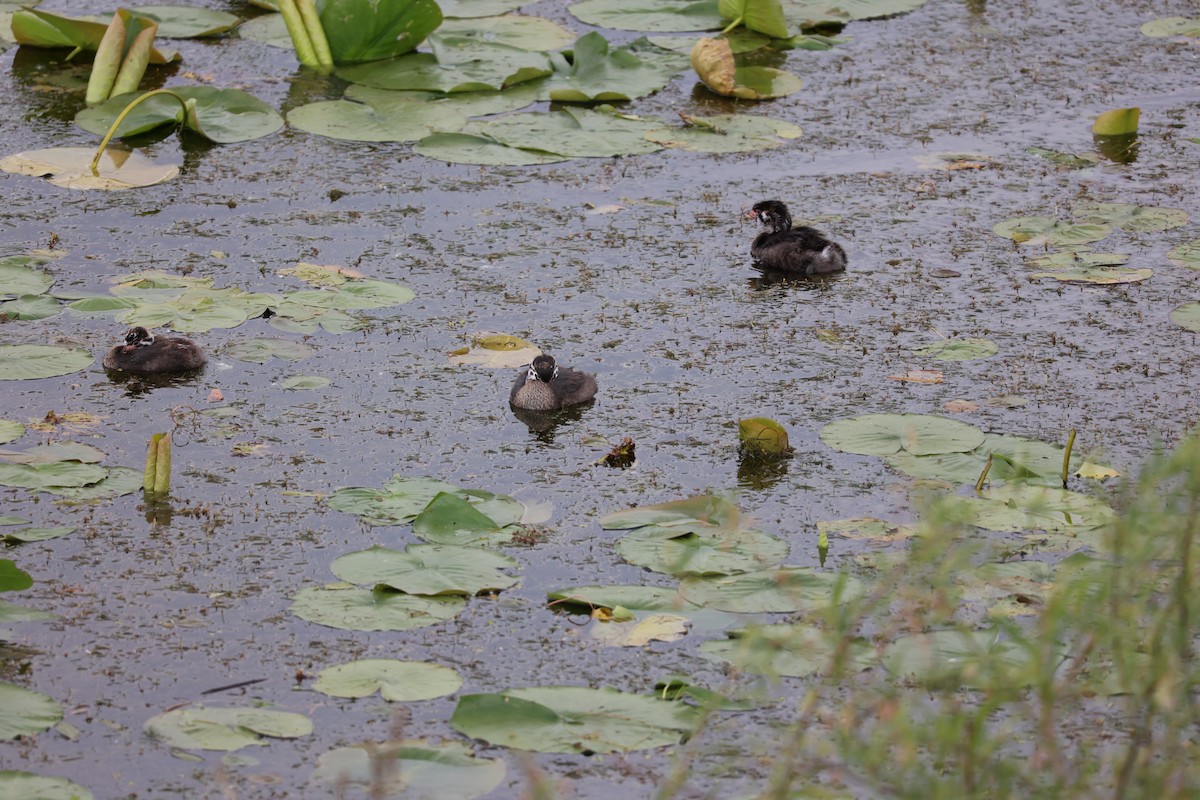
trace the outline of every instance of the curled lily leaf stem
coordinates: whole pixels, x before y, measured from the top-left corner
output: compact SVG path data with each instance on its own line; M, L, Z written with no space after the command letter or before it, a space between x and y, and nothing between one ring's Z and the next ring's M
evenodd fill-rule
M186 116L187 108L185 100L177 94L168 89L158 89L146 93L135 99L125 107L112 124L98 148L96 153L90 164L90 169L93 176L98 176L98 164L107 146L124 120L133 109L143 101L152 96L164 94L177 98Z

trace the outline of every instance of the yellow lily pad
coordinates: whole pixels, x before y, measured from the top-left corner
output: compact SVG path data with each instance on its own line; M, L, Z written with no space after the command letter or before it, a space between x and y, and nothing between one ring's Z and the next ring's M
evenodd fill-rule
M481 332L474 335L471 346L453 351L448 355L450 363L456 365L467 365L497 368L509 368L523 366L532 362L533 358L543 352L537 346L513 335L493 332Z
M153 185L171 180L179 174L179 166L175 164L159 164L134 152L113 148L106 149L99 161L95 174L90 166L95 154L95 149L78 147L61 147L23 152L0 159L0 171L48 178L52 184L73 189L89 189L118 190Z

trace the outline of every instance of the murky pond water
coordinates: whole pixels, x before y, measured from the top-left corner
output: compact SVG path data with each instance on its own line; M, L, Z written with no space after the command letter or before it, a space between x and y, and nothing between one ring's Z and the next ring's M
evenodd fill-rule
M758 155L712 156L673 152L526 168L458 167L412 155L408 146L342 143L287 130L264 140L215 148L175 136L147 147L150 154L184 153L183 175L168 184L123 193L79 193L5 173L0 228L9 253L57 242L56 289L103 290L114 276L149 269L183 272L254 292L295 288L274 273L301 260L347 266L414 290L414 302L372 313L362 332L303 337L316 351L306 360L253 365L222 355L232 341L279 334L261 320L199 336L211 359L201 376L159 388L110 381L99 365L61 378L0 383L0 416L25 421L81 410L103 417L99 428L28 434L13 447L70 438L102 448L109 464L141 468L148 436L171 427L171 410L209 408L213 388L237 414L223 419L189 415L177 433L170 508L146 509L138 494L78 507L21 489L3 489L3 510L41 526L78 525L69 537L15 548L8 553L37 583L8 600L58 614L54 622L22 623L0 654L0 676L61 700L77 739L50 732L0 747L0 767L67 776L103 797L301 796L315 758L331 747L388 736L393 710L379 698L343 702L296 685L295 676L363 656L433 661L461 672L464 693L563 683L646 691L673 671L718 688L729 679L695 650L707 633L645 648L602 647L575 621L543 607L547 590L591 583L671 584L670 579L621 562L599 515L712 490L733 490L759 526L791 543L790 564L817 565L815 521L868 514L903 523L915 515L909 481L872 458L839 454L816 438L822 424L859 412L939 412L956 397L982 404L962 417L984 429L1061 442L1076 427L1081 448L1128 472L1159 442L1173 443L1196 421L1196 338L1167 319L1171 308L1200 297L1196 273L1166 261L1168 249L1196 237L1194 224L1162 233L1112 233L1101 249L1132 254L1131 266L1155 269L1151 281L1121 287L1030 280L1025 250L991 233L992 224L1020 215L1064 216L1084 201L1181 207L1196 217L1200 119L1196 40L1145 38L1137 26L1155 17L1194 13L1192 2L931 1L912 15L849 25L850 42L825 53L792 51L785 66L805 78L805 91L769 105L769 112L806 129L795 145ZM312 625L287 611L297 590L332 581L333 558L375 544L399 548L413 540L409 527L371 528L320 500L339 486L379 486L394 474L434 477L554 506L542 542L506 550L521 562L521 584L494 600L477 598L453 621L406 633L357 633ZM548 431L529 430L506 406L512 372L449 366L446 355L479 330L510 331L599 376L598 402ZM265 704L311 717L316 735L251 750L256 763L225 766L216 754L183 761L142 733L149 716L185 702ZM847 247L850 272L819 286L766 281L748 263L753 230L739 212L763 197L780 197ZM96 141L68 122L77 99L55 87L59 69L9 49L0 90L4 152ZM179 75L247 89L278 108L340 93L340 84L295 76L291 55L253 42L183 43ZM572 797L646 796L669 770L669 754L532 757ZM722 797L752 785L788 703L756 716L744 759L726 746L748 723L744 717L715 723L693 783ZM1141 106L1140 150L1134 163L1068 171L1025 151L1032 146L1077 152L1092 149L1090 122L1101 110ZM736 420L761 413L786 424L797 455L771 479L740 485ZM0 343L66 343L101 354L123 331L110 317L61 316L0 326ZM725 107L694 90L690 73L635 108L663 116ZM942 337L990 337L1000 352L982 361L934 362L911 352ZM462 739L447 725L454 699L411 704L405 735ZM636 440L638 463L629 471L602 468L593 435ZM508 761L508 777L492 797L519 797L527 774L512 753L476 742L475 753ZM947 150L990 157L981 169L934 170L922 159ZM283 390L281 382L301 373L331 379L324 390ZM939 385L891 380L911 369L942 369ZM851 566L856 547L835 542L829 567ZM586 31L555 3L527 7ZM1025 406L983 405L986 398L1020 395ZM255 679L262 682L210 696L206 690ZM53 9L70 13L101 10L72 3Z

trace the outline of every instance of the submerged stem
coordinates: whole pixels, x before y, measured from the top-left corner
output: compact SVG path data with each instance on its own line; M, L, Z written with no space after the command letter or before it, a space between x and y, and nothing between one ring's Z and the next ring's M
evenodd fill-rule
M98 148L89 168L93 176L98 176L98 166L100 158L121 124L132 110L143 101L150 97L161 94L166 94L178 99L186 118L187 108L186 101L177 94L168 89L157 89L140 96L127 105L117 117L111 126Z

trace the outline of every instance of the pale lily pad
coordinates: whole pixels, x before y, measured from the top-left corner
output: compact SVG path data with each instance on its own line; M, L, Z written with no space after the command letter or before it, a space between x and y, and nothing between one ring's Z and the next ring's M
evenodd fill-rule
M1198 333L1200 333L1200 302L1194 302L1177 306L1170 314L1170 318L1172 322L1188 330Z
M836 602L846 602L864 591L861 581L852 577L795 567L782 567L766 570L717 578L686 577L680 584L680 594L689 601L707 608L740 613L789 612L809 611L828 607Z
M4 450L0 448L0 461L19 464L45 464L62 461L75 461L93 464L102 461L106 454L94 446L71 441L63 441L50 444L36 446L24 451Z
M507 772L503 759L482 759L474 757L468 746L458 742L442 742L435 745L422 740L401 740L336 748L319 757L309 783L329 786L331 791L346 794L348 787L360 788L369 796L383 798L405 798L409 800L472 800L487 794L501 784Z
M548 152L570 157L605 157L651 153L663 148L645 139L645 132L661 125L660 121L627 117L616 113L579 108L567 108L559 111L517 114L488 121L474 121L464 128L464 133L489 137L505 145L540 152Z
M618 540L615 549L626 561L655 571L678 576L702 575L728 575L759 570L779 564L787 557L789 549L786 543L771 534L754 530L740 530L724 531L708 535L699 535L670 528L653 526L640 529Z
M123 137L144 133L164 125L185 127L214 142L225 144L257 139L271 134L283 127L283 119L274 108L250 94L239 89L223 89L207 86L167 86L168 93L158 94L140 103L121 123L116 135ZM83 129L98 135L105 135L122 111L145 92L137 92L118 96L78 113L74 121ZM171 93L185 100L187 114L176 98Z
M997 688L1018 686L1037 681L1038 658L1030 649L997 632L944 630L904 637L887 647L882 658L883 666L895 677L927 686L967 686L977 688Z
M66 188L116 190L148 186L171 180L179 174L179 167L175 164L159 164L139 154L110 147L101 156L96 173L92 172L91 163L95 155L95 149L78 147L61 147L23 152L0 159L0 169L6 172L48 178L52 184Z
M514 11L521 6L527 4L527 0L439 0L439 5L446 18L470 18L499 15Z
M612 621L591 628L591 637L604 645L626 647L643 647L654 641L678 641L686 636L691 622L685 617L669 614L652 614L638 620L623 622Z
M880 544L906 540L915 535L914 529L908 526L896 524L873 518L862 517L848 519L816 522L818 531L827 537L834 537Z
M1159 232L1183 226L1188 220L1188 213L1182 209L1164 207L1142 206L1120 203L1098 203L1074 209L1073 214L1077 221L1084 223L1096 223L1109 224L1129 232Z
M335 73L344 80L383 89L447 92L468 92L500 89L550 74L552 70L549 58L545 53L529 51L505 45L478 41L467 37L433 36L429 41L434 53L414 53L386 61L379 61L338 68Z
M611 513L599 519L601 527L607 530L624 530L652 525L672 528L680 535L688 532L710 535L718 531L727 531L736 529L740 520L740 512L735 505L719 495L705 494L681 500L644 506Z
M624 30L655 32L677 32L715 30L724 27L716 0L702 0L696 3L685 0L584 0L569 6L569 12L581 21L594 26Z
M1047 217L1031 216L1010 219L993 225L993 231L1000 236L1011 239L1019 244L1044 244L1054 246L1077 246L1101 240L1111 233L1111 226L1104 224L1070 223Z
M1195 38L1200 38L1200 17L1195 18L1175 17L1157 18L1140 26L1140 32L1149 37L1185 36Z
M646 139L668 147L697 152L717 153L750 152L781 147L801 136L802 129L790 123L764 116L747 113L716 115L710 117L684 116L682 126L655 128L645 132Z
M552 608L590 614L598 610L610 610L620 607L637 611L666 612L684 613L698 611L701 607L684 599L675 588L668 588L648 586L583 586L552 591L547 594Z
M0 258L0 294L12 297L43 294L56 280L51 274L35 268L49 262L49 259L23 255Z
M567 156L550 153L542 153L504 145L488 137L454 133L443 134L439 133L424 138L414 146L414 152L427 157L452 163L500 166L528 166L552 163L568 160Z
M1069 250L1041 256L1028 261L1029 265L1054 270L1114 266L1126 264L1130 258L1129 254L1109 253L1098 253L1087 250Z
M512 335L485 331L472 336L472 345L468 348L463 348L451 352L449 358L450 364L482 366L497 368L514 368L530 364L534 358L542 352L540 348L525 340Z
M164 5L139 7L130 9L135 15L148 17L158 22L157 36L168 39L183 39L215 36L230 31L239 24L240 18L227 12L201 8Z
M985 467L988 455L993 455L993 462L988 474L988 480L994 483L1016 481L1062 488L1062 466L1065 450L1064 446L1010 435L987 434L983 443L972 452L915 456L903 451L887 457L888 465L908 475L919 478L943 480L955 483L974 484ZM1090 463L1074 452L1069 469L1081 477L1092 472L1096 478L1113 474L1110 467Z
M364 585L382 585L413 595L472 595L503 590L516 584L519 579L506 572L519 568L518 562L510 557L486 549L430 544L414 544L401 551L375 546L366 550L344 554L333 561L332 570L341 580Z
M281 388L291 390L306 390L319 389L327 387L331 384L330 379L322 376L304 375L298 375L287 379L281 383Z
M1180 245L1170 250L1167 254L1168 259L1174 264L1191 269L1200 270L1200 240L1193 240Z
M998 346L990 340L981 338L965 338L961 339L944 339L922 347L914 348L912 352L917 355L930 357L940 360L972 360L990 357L998 352Z
M263 364L274 358L290 361L300 360L313 354L316 350L311 346L299 341L273 338L263 338L259 339L244 339L236 341L225 347L224 353L232 358L253 363Z
M206 708L197 706L168 711L150 718L144 725L145 732L173 747L231 752L250 746L267 744L260 736L278 738L296 738L309 735L314 731L311 721L303 715L260 708Z
M60 526L60 527L26 528L0 532L0 541L15 542L33 542L44 541L65 536L77 530L72 526Z
M977 497L947 497L944 502L963 522L990 530L1014 532L1038 531L1057 532L1076 532L1100 528L1110 523L1114 515L1111 507L1101 499L1059 488L1015 483L1011 483L987 490Z
M424 628L452 618L464 609L465 601L460 597L449 596L435 597L418 596L387 590L373 590L350 587L314 587L300 590L295 596L290 610L298 617L314 623L344 630L379 631L398 631Z
M70 501L85 501L109 498L133 493L143 488L143 470L121 467L113 467L107 471L107 475L98 482L79 487L50 486L44 490Z
M872 646L860 640L850 642L845 653L838 638L812 626L799 624L777 624L729 631L727 640L708 641L700 646L700 655L711 660L729 662L737 669L750 673L784 677L805 677L828 672L836 658L845 658L844 669L860 671L873 667L877 663Z
M1099 285L1106 285L1136 283L1149 279L1154 274L1151 268L1132 268L1120 266L1093 266L1081 265L1073 268L1064 268L1031 273L1029 277L1033 279L1047 278L1069 283L1085 283Z
M865 455L887 456L903 450L916 455L942 453L969 452L984 442L984 433L974 426L959 421L931 415L909 414L867 414L830 423L821 430L820 437L826 444L838 450Z
M93 800L94 796L89 789L64 778L45 776L27 772L11 770L0 770L0 797L28 800Z
M450 721L451 727L467 736L481 739L495 745L539 752L590 753L624 752L678 744L696 730L703 718L702 710L685 704L613 690L571 686L550 686L508 690L494 694L472 694L461 697Z
M414 93L391 93L390 97L379 90L369 102L355 102L351 100L321 101L298 107L288 113L288 123L306 132L341 140L380 142L415 142L437 131L454 132L466 125L467 117L445 101L431 101Z
M0 380L29 380L69 374L83 369L93 363L94 357L88 351L48 345L0 345Z
M626 101L646 96L663 89L686 63L676 54L661 50L656 58L642 58L632 45L610 49L608 41L595 31L580 37L574 44L569 64L560 54L553 57L555 71L544 85L541 96L551 101L584 103L606 101ZM643 43L642 50L654 47L647 43Z
M29 736L45 731L60 721L63 715L60 704L50 696L9 683L0 681L0 741L9 741L22 736Z
M356 698L369 696L378 691L385 700L393 702L407 702L431 699L452 694L462 686L462 679L453 669L435 664L389 659L362 659L321 670L313 686L314 690L337 697Z
M576 39L576 35L552 20L541 17L516 14L506 14L501 16L472 16L465 18L444 20L438 28L439 33L497 43L533 51L552 51L568 46ZM443 6L443 13L451 16Z
M80 487L97 483L108 475L107 469L98 465L69 461L63 462L57 461L43 464L22 464L0 463L0 485L40 490L45 490L55 487Z
M23 424L12 420L0 419L0 444L5 444L21 437L26 430Z
M0 601L0 624L33 621L44 621L57 618L54 614L34 609L27 608L6 602ZM0 640L10 639L11 635L0 627ZM3 797L3 786L0 784L0 797Z
M62 312L62 307L56 299L43 295L23 295L15 299L5 302L0 302L0 319L7 320L23 320L28 321L44 319L56 316Z
M1097 153L1092 152L1078 153L1070 153L1037 147L1028 147L1027 152L1044 158L1063 167L1078 169L1092 167L1100 163L1103 158Z

